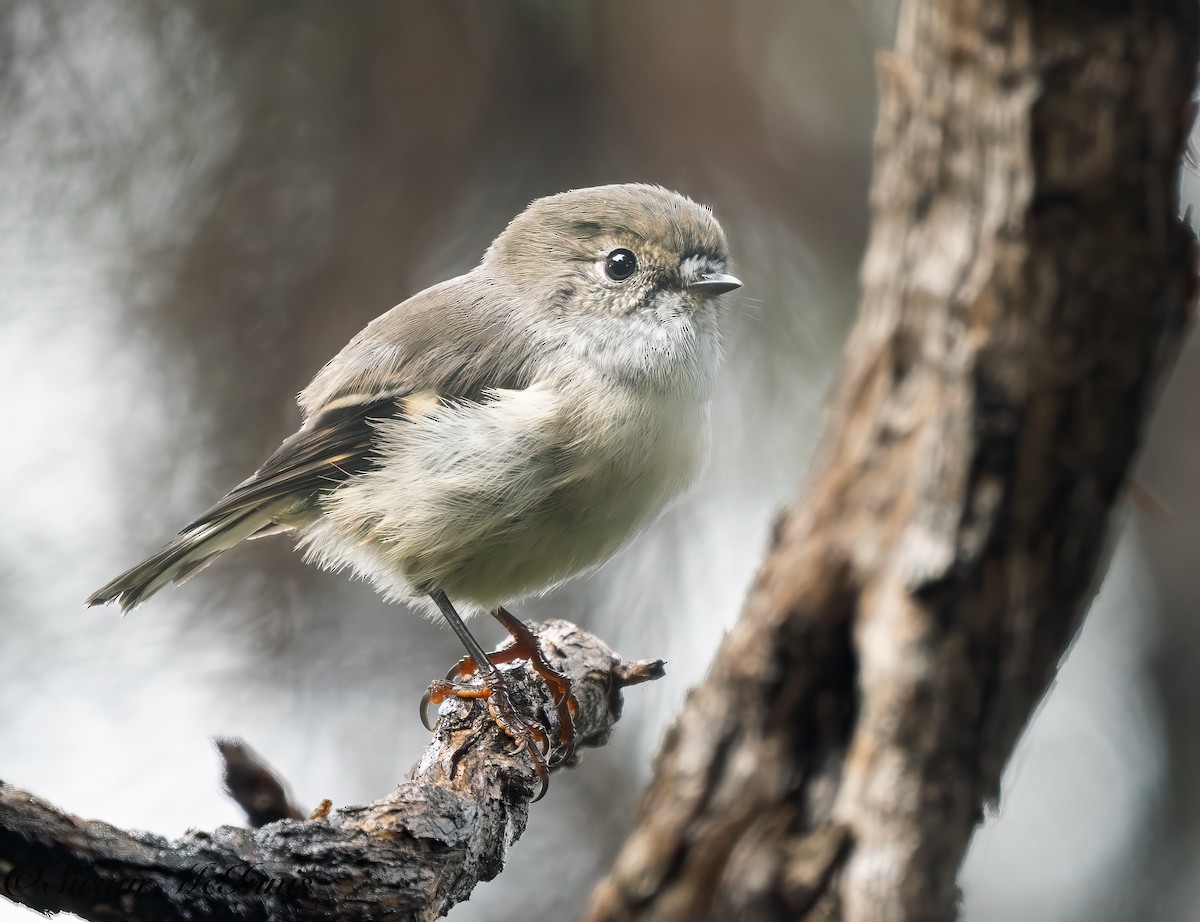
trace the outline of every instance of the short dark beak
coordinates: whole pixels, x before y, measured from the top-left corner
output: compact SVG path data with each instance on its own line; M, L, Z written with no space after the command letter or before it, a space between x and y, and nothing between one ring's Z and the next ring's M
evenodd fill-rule
M687 284L688 290L707 295L717 295L724 294L742 287L742 282L734 276L727 274L718 274L714 273L701 276L697 279Z

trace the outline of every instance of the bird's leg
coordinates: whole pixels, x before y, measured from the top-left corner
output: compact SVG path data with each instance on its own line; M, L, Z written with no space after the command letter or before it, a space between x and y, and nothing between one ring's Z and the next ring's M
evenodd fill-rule
M479 687L467 687L448 680L435 680L430 686L422 703L422 717L426 702L437 705L451 696L463 698L486 699L489 712L499 728L517 743L517 752L524 748L528 751L541 788L534 800L540 800L547 790L549 769L546 759L550 746L546 733L523 718L516 710L509 697L507 688L501 673L470 632L443 591L435 590L431 597L466 649L474 667L473 671L480 675L483 684ZM466 659L458 665L464 667Z
M537 637L527 625L504 608L498 607L489 613L507 630L511 638L508 644L487 654L487 660L495 666L523 660L543 679L550 690L557 709L559 725L559 747L562 753L552 760L552 764L560 764L571 759L574 753L574 713L577 705L570 693L571 683L567 677L553 668L544 657ZM479 665L473 655L462 657L445 677L449 683L476 674Z

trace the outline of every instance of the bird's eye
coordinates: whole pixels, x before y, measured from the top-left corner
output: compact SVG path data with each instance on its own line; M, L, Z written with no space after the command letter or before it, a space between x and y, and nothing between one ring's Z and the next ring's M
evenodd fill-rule
M629 278L637 269L637 258L633 252L624 248L618 248L609 253L606 259L605 266L606 276L615 281L623 281Z

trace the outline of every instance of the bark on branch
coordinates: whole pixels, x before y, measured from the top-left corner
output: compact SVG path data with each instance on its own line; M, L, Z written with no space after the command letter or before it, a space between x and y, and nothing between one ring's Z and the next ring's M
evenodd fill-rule
M493 878L502 868L507 849L525 829L530 799L538 789L527 753L515 754L481 703L454 699L443 706L437 733L409 778L387 797L367 806L344 807L310 821L285 820L254 829L227 827L188 834L176 842L71 816L31 794L0 782L0 894L41 911L71 911L87 919L164 921L189 919L296 920L434 919L468 896L476 882ZM603 746L621 713L623 688L661 676L662 661L623 662L602 641L564 621L549 621L535 628L548 662L574 681L578 746ZM295 812L278 782L244 779L263 771L252 755L227 746L227 771L242 775L229 784L241 803L260 817L276 810ZM555 714L543 683L520 665L505 672L514 701Z
M806 494L781 517L769 557L705 684L693 695L663 749L634 831L591 905L588 920L950 920L956 916L956 871L984 805L996 799L1002 767L1079 624L1103 557L1108 529L1159 382L1177 349L1195 287L1192 237L1176 219L1176 179L1196 65L1195 0L1114 3L905 0L895 53L880 61L881 98L871 240L864 264L862 314L847 346L828 431Z

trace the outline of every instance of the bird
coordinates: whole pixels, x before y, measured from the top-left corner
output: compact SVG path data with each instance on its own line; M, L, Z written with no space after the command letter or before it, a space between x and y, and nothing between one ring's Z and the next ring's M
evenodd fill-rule
M367 578L386 598L443 617L468 654L445 680L433 683L426 698L486 697L494 721L531 757L544 796L550 766L569 758L573 745L570 682L544 660L531 630L504 607L597 568L653 522L696 482L707 457L725 314L721 296L742 286L732 274L726 236L709 208L658 185L624 183L577 189L537 199L508 223L473 269L414 295L373 320L322 368L298 397L303 423L255 472L183 529L174 540L91 595L88 606L115 602L126 612L168 585L182 583L244 540L289 532L308 562ZM514 709L497 664L521 655L547 683L559 711L559 740ZM463 619L484 610L493 615L514 638L509 648L487 654ZM481 684L466 686L460 680L477 671Z

